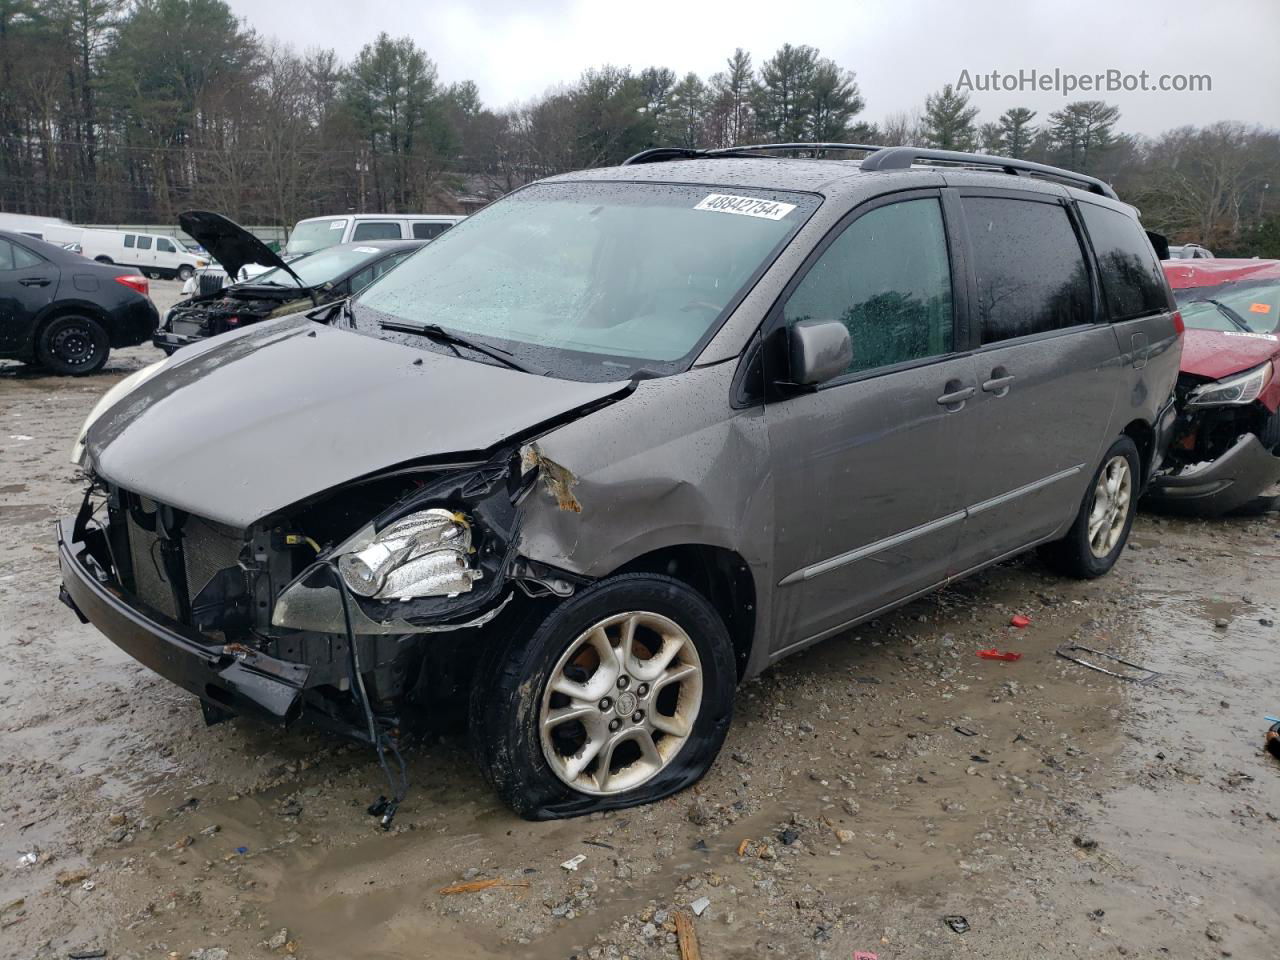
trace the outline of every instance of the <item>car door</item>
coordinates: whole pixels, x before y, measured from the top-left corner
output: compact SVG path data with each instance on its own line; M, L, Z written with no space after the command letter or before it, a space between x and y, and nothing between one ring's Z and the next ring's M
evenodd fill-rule
M960 189L959 193L968 243L974 344L979 391L972 406L978 434L966 475L966 518L953 572L961 572L992 561L1058 532L1076 513L1103 446L1120 381L1117 342L1099 306L1096 281L1073 210L1065 195Z
M957 482L969 438L969 405L976 391L972 358L955 347L963 338L963 291L952 281L955 240L938 191L912 191L862 205L820 245L774 309L768 343L774 346L787 325L806 319L839 319L850 329L854 358L845 374L812 391L769 397L765 407L775 503L775 654L838 630L850 621L944 580L962 522L962 490Z
M0 237L0 354L10 355L23 352L29 343L35 318L56 296L60 273L57 266L22 246Z
M176 272L179 265L178 251L175 245L168 237L156 237L155 244L154 262L157 267L167 272Z

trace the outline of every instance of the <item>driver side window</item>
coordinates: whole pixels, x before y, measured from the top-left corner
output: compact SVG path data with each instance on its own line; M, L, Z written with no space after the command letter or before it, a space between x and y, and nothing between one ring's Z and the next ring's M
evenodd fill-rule
M845 373L854 373L951 352L953 343L953 303L949 260L940 203L936 198L921 198L889 204L873 210L852 222L819 258L789 298L783 310L787 325L806 319L839 320L850 330L854 358Z

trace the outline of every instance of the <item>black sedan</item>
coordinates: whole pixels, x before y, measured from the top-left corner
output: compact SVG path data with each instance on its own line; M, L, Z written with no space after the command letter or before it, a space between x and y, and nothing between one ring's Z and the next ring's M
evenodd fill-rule
M152 341L169 355L188 344L273 317L306 310L353 296L429 241L423 240L377 240L335 245L287 263L246 230L218 214L194 211L182 214L179 221L183 229L203 244L231 276L237 275L244 264L256 263L273 269L236 284L180 302L170 309Z
M148 279L131 270L90 260L72 251L17 233L0 230L0 358L34 362L57 374L82 375L97 372L106 362L110 349L147 343L158 325L158 312L149 297Z

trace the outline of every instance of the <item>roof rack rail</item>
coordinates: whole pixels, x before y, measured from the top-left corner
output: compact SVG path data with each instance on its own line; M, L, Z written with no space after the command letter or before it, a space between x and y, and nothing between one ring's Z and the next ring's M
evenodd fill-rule
M1018 159L955 151L907 146L886 147L862 161L861 170L868 171L906 169L921 160L938 161L968 166L997 168L1006 173L1021 176L1038 176L1066 182L1114 200L1119 199L1113 188L1100 179L1054 166Z
M622 166L679 159L749 157L769 152L845 150L860 151L869 154L861 163L861 169L866 172L907 169L918 161L933 161L980 168L993 168L1018 176L1037 176L1064 182L1115 200L1119 199L1113 188L1100 179L1066 169L1025 160L973 153L911 146L891 146L828 142L804 143L786 143L747 144L715 149L704 149L668 146L644 150L623 161Z
M739 145L722 148L704 149L669 146L646 149L624 160L622 166L681 159L741 157L751 156L761 152L806 150L811 151L836 150L851 150L870 152L885 149L881 146L847 143L822 142L818 143L774 143Z

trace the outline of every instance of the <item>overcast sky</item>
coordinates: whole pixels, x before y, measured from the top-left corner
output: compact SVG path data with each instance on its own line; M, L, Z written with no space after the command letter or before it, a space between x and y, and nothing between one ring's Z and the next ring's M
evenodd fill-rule
M1091 74L1111 69L1132 74L1209 74L1212 92L1114 92L1061 94L1052 92L973 92L973 101L988 121L1012 105L1028 105L1045 115L1071 99L1102 99L1120 106L1122 130L1153 134L1174 126L1229 119L1280 127L1280 0L1075 0L1035 3L1024 0L771 0L271 0L229 0L233 9L261 34L286 40L300 48L327 45L348 59L380 32L411 36L438 64L441 81L475 80L487 105L502 108L576 79L584 68L606 62L638 68L654 64L710 76L738 45L750 51L759 65L783 42L811 45L856 74L867 104L863 117L872 120L921 105L926 94L969 74L1039 70Z

